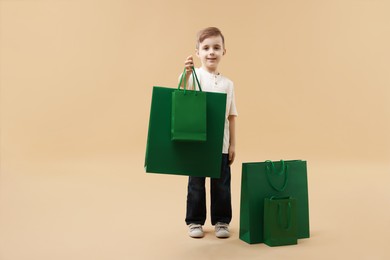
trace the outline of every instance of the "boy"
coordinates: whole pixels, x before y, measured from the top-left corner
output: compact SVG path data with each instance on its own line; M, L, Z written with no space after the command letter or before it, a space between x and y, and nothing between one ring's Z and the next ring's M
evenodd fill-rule
M228 238L230 235L228 227L232 217L230 180L231 178L230 166L233 162L235 157L235 118L237 114L235 103L233 82L221 75L218 71L218 65L221 59L226 53L224 37L219 29L214 27L210 27L202 30L197 34L196 54L203 65L199 68L195 69L201 85L202 90L209 92L219 92L227 94L226 112L222 156L221 177L218 179L211 178L211 222L215 229L215 233L218 238ZM189 177L187 199L186 223L189 227L189 236L195 238L201 238L205 235L202 228L206 219L206 208L205 177ZM193 66L193 56L188 56L185 62L187 85L192 88L192 80L189 80Z

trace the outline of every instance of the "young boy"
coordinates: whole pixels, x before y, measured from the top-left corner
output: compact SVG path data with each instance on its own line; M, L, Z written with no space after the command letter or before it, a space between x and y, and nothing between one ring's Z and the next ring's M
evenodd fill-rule
M211 178L211 222L215 229L215 233L218 238L228 238L230 235L228 227L232 217L231 196L231 190L230 185L231 177L230 166L233 162L235 157L235 119L237 112L235 103L233 82L218 72L218 65L222 58L226 53L224 37L219 29L214 27L210 27L202 30L197 34L196 54L203 65L199 68L195 69L203 91L212 92L219 92L227 94L226 112L222 156L221 177L218 179ZM206 208L205 177L189 177L188 187L187 202L186 223L189 227L189 236L195 238L200 238L204 236L203 228L206 218ZM193 64L193 56L188 56L185 62L186 72L186 80L189 88L193 90L192 80L190 80Z

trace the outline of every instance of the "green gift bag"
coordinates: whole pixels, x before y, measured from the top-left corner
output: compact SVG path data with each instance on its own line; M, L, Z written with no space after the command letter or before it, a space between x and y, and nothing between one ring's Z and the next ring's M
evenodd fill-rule
M206 93L203 92L193 67L192 73L193 77L193 84L195 91L187 90L186 87L186 80L184 80L184 86L183 90L180 89L180 85L185 77L185 69L180 80L178 89L172 93L172 123L171 125L172 141L206 141L207 132L206 129ZM199 91L196 91L195 78L198 86Z
M296 206L296 199L289 197L273 197L264 199L264 243L270 246L275 246L290 245L297 244L297 229Z
M283 161L273 162L269 161L261 162L243 163L242 167L240 214L240 227L239 236L241 240L251 244L264 242L264 233L263 229L264 221L264 199L274 196L290 196L294 198L299 202L296 207L297 229L297 238L307 238L310 236L309 225L309 208L308 195L307 172L306 161L298 160L293 160L289 161Z
M148 130L145 159L144 167L146 172L152 173L182 175L198 177L206 177L219 178L221 169L222 153L226 105L226 93L221 93L203 92L206 96L206 130L207 140L200 142L186 142L172 141L171 125L172 115L172 93L177 89L154 86L153 88Z

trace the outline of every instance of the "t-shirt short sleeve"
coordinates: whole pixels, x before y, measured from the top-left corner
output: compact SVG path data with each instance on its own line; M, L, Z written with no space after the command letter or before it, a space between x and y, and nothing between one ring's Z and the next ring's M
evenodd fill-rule
M231 85L231 90L230 88L231 94L231 99L230 103L229 114L227 115L231 115L238 116L238 114L235 101L234 86L233 82Z

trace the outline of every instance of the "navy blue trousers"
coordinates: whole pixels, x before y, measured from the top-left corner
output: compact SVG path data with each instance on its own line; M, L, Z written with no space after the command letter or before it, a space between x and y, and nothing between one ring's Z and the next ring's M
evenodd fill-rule
M221 178L210 178L211 208L211 222L214 226L217 222L221 222L229 224L232 217L231 194L231 172L229 162L228 154L222 154ZM205 177L189 177L188 186L187 200L186 217L185 221L187 225L192 223L204 225L206 218L206 202L205 181Z

